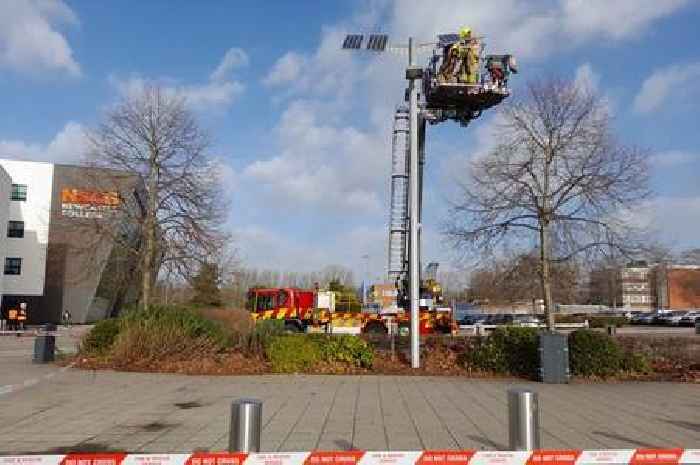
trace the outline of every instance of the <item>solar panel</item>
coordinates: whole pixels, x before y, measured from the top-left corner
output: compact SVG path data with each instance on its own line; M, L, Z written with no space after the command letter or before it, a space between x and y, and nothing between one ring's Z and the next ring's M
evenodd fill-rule
M362 45L363 39L363 35L359 34L351 34L346 36L342 46L343 49L360 49Z
M440 46L444 46L452 44L459 41L459 35L454 33L449 33L451 34L439 34L438 37L438 45Z
M388 36L385 34L371 34L369 37L366 48L369 50L378 51L385 51L388 40Z

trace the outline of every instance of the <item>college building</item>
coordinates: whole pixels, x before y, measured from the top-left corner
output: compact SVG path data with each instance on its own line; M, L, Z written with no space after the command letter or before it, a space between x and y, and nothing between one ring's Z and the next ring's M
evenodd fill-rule
M92 322L109 316L123 306L138 297L139 265L138 249L139 219L143 217L143 181L138 175L100 168L0 159L0 261L4 268L0 279L1 311L5 319L10 308L18 308L20 303L27 303L28 324L59 322L64 311L69 311L74 323Z
M620 272L620 282L621 300L624 307L653 310L657 309L680 310L700 308L700 266L694 265L659 264L649 264L643 261L629 263Z

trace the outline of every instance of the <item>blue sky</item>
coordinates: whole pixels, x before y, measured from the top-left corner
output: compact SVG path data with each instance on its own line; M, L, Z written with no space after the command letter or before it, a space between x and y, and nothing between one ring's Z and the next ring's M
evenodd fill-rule
M263 268L312 270L333 263L363 269L361 256L369 252L371 273L382 276L385 264L391 117L403 94L402 68L405 57L388 54L378 57L340 52L339 45L345 31L386 31L398 40L411 34L428 41L436 32L452 31L465 24L486 36L490 52L510 51L518 55L521 72L513 81L515 93L526 80L553 74L585 81L607 97L622 141L649 149L656 198L639 208L638 215L658 229L659 237L676 247L699 247L700 213L700 31L700 3L692 0L503 0L426 2L421 0L224 2L156 1L0 0L0 157L63 162L77 162L84 144L83 130L95 124L103 110L127 92L153 80L184 93L214 141L211 153L219 159L232 207L228 221L245 264ZM449 264L453 254L443 246L438 226L447 213L445 204L469 157L487 150L494 139L492 114L465 129L450 123L429 129L425 232L425 257Z

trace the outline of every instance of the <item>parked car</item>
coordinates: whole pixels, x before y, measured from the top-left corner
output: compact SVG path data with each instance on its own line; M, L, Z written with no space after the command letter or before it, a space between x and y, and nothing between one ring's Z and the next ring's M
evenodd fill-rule
M662 313L655 313L652 318L650 324L655 325L666 325L666 318L670 316L670 312L664 312Z
M512 324L514 319L514 315L510 314L492 314L484 324L491 325L503 325Z
M681 318L689 311L683 310L681 311L672 311L664 314L658 318L659 323L663 325L672 326L677 326L680 322Z
M694 326L697 321L700 321L700 311L691 311L683 315L679 321L679 326Z
M634 315L631 319L631 323L634 324L643 325L647 325L651 324L656 314L652 313L639 313L641 314Z
M459 325L471 325L482 324L487 319L488 315L483 314L479 313L474 313L470 314L465 314L459 321Z
M526 327L539 327L542 323L540 319L534 316L530 315L515 315L512 324L517 326Z

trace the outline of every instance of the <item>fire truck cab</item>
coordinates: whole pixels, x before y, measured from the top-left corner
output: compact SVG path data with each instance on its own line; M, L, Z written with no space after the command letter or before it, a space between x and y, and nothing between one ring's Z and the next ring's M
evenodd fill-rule
M315 295L315 291L295 288L251 288L248 292L248 304L253 320L268 319L285 320L285 330L296 332L301 332L313 318Z

